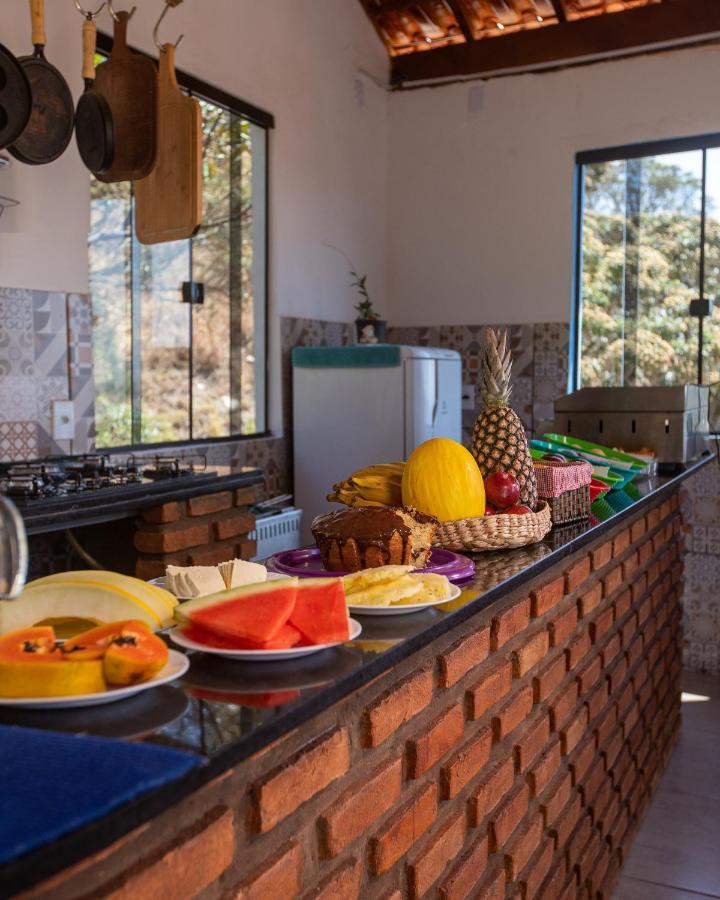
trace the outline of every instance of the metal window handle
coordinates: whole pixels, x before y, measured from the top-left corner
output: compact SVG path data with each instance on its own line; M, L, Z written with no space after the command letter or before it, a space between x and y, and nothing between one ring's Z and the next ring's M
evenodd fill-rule
M0 496L0 600L13 600L19 596L26 581L28 564L28 549L26 531L23 521L14 504L7 498Z

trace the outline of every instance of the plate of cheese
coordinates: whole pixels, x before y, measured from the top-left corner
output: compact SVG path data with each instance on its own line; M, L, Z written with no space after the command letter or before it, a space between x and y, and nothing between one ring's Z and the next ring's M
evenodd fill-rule
M184 601L224 591L229 589L286 577L270 572L262 564L235 559L213 566L167 566L165 576L149 580L149 584L168 590L179 600Z

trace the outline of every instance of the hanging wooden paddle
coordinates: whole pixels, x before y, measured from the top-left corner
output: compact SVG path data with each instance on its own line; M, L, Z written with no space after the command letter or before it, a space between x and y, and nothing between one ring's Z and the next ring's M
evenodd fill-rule
M44 0L30 0L32 30L33 54L18 60L29 80L32 96L32 110L28 123L16 141L8 148L10 153L21 162L32 165L42 165L54 161L65 151L72 137L74 120L74 103L67 83L58 69L46 60L44 52L46 41L44 22Z
M149 177L135 183L135 204L136 232L139 241L145 245L189 238L196 233L202 221L202 118L199 101L183 95L178 85L175 68L175 50L177 45L165 44L161 48L159 64L159 98L158 109L159 133L157 163Z
M157 150L157 68L151 59L130 49L127 43L127 25L132 14L125 11L115 12L110 0L108 7L115 21L112 54L108 60L96 67L94 93L104 98L109 108L113 123L114 155L108 170L94 172L99 180L108 183L132 181L146 177L154 168Z
M95 75L95 61L97 30L94 19L103 7L93 13L85 12L76 0L76 6L86 19L83 25L83 62L82 73L85 89L78 102L75 115L75 135L79 153L86 167L92 172L103 173L109 169L114 159L114 131L112 117L109 106L105 98L94 89Z

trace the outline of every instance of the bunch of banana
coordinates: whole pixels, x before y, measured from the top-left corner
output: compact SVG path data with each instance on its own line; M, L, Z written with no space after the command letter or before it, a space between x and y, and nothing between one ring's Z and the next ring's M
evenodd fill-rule
M370 506L374 507L395 506L402 506L401 483L405 462L397 462L374 465L359 470L342 482L333 486L333 492L327 495L328 501L341 503L350 506Z

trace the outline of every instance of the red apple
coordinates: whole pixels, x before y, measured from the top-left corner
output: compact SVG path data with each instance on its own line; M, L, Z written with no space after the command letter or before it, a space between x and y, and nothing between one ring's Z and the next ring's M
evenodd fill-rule
M511 473L500 470L496 470L488 475L484 481L487 500L496 508L502 510L513 506L519 500L520 494L519 484L516 477Z
M486 504L485 514L486 516L495 515L497 514L497 509L491 505L490 504Z
M523 515L531 513L533 511L525 505L521 504L517 504L507 509L502 510L502 513L508 515Z

